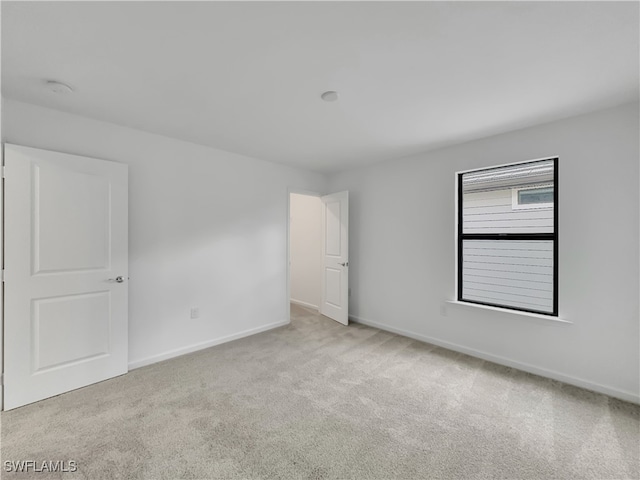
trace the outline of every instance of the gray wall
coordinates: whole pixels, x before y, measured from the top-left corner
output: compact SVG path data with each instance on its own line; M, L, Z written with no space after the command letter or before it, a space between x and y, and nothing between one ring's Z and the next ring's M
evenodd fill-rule
M517 131L335 175L329 181L331 191L350 190L350 257L351 315L356 319L500 362L639 402L639 145L639 103L631 104ZM455 172L464 170L547 157L559 155L559 314L570 324L446 303L455 297Z

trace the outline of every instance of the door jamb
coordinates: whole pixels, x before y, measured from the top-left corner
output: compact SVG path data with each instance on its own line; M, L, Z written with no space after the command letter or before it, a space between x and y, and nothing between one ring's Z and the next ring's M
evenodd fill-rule
M4 221L4 214L5 200L4 196L5 186L5 178L4 141L0 145L0 170L2 173L0 176L0 268L1 272L0 295L0 411L4 411L4 367L5 363L4 358L4 282L4 260L5 256L4 247L4 232L5 228Z

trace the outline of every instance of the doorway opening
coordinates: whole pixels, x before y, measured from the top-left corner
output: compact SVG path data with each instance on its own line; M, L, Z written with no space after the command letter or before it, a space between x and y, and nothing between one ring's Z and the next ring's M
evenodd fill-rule
M289 298L290 304L299 306L316 311L320 311L322 270L322 237L321 214L322 203L319 195L315 194L298 193L290 192L289 199L289 276L290 281Z
M323 315L348 326L349 282L348 242L349 196L347 191L321 196L315 193L290 190L288 202L288 231L287 300L290 321L290 310L291 304L317 311Z

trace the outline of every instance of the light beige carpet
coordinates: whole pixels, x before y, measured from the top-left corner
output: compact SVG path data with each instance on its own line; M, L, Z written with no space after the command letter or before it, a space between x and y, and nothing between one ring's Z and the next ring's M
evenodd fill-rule
M118 478L175 479L179 478L386 479L618 479L639 477L639 407L627 403L360 325L346 327L295 306L291 325L144 368L121 377L2 414L2 461L25 460L76 460L79 470L73 474L4 474L2 478Z

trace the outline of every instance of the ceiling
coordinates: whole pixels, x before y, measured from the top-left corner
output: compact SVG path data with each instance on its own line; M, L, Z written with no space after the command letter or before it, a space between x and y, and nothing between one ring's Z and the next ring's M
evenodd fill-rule
M2 96L318 172L335 172L637 100L639 96L639 4L635 2L61 2L2 2ZM44 88L46 78L66 82L76 91L70 95L57 95ZM325 103L319 97L325 90L337 90L341 96L337 102Z

